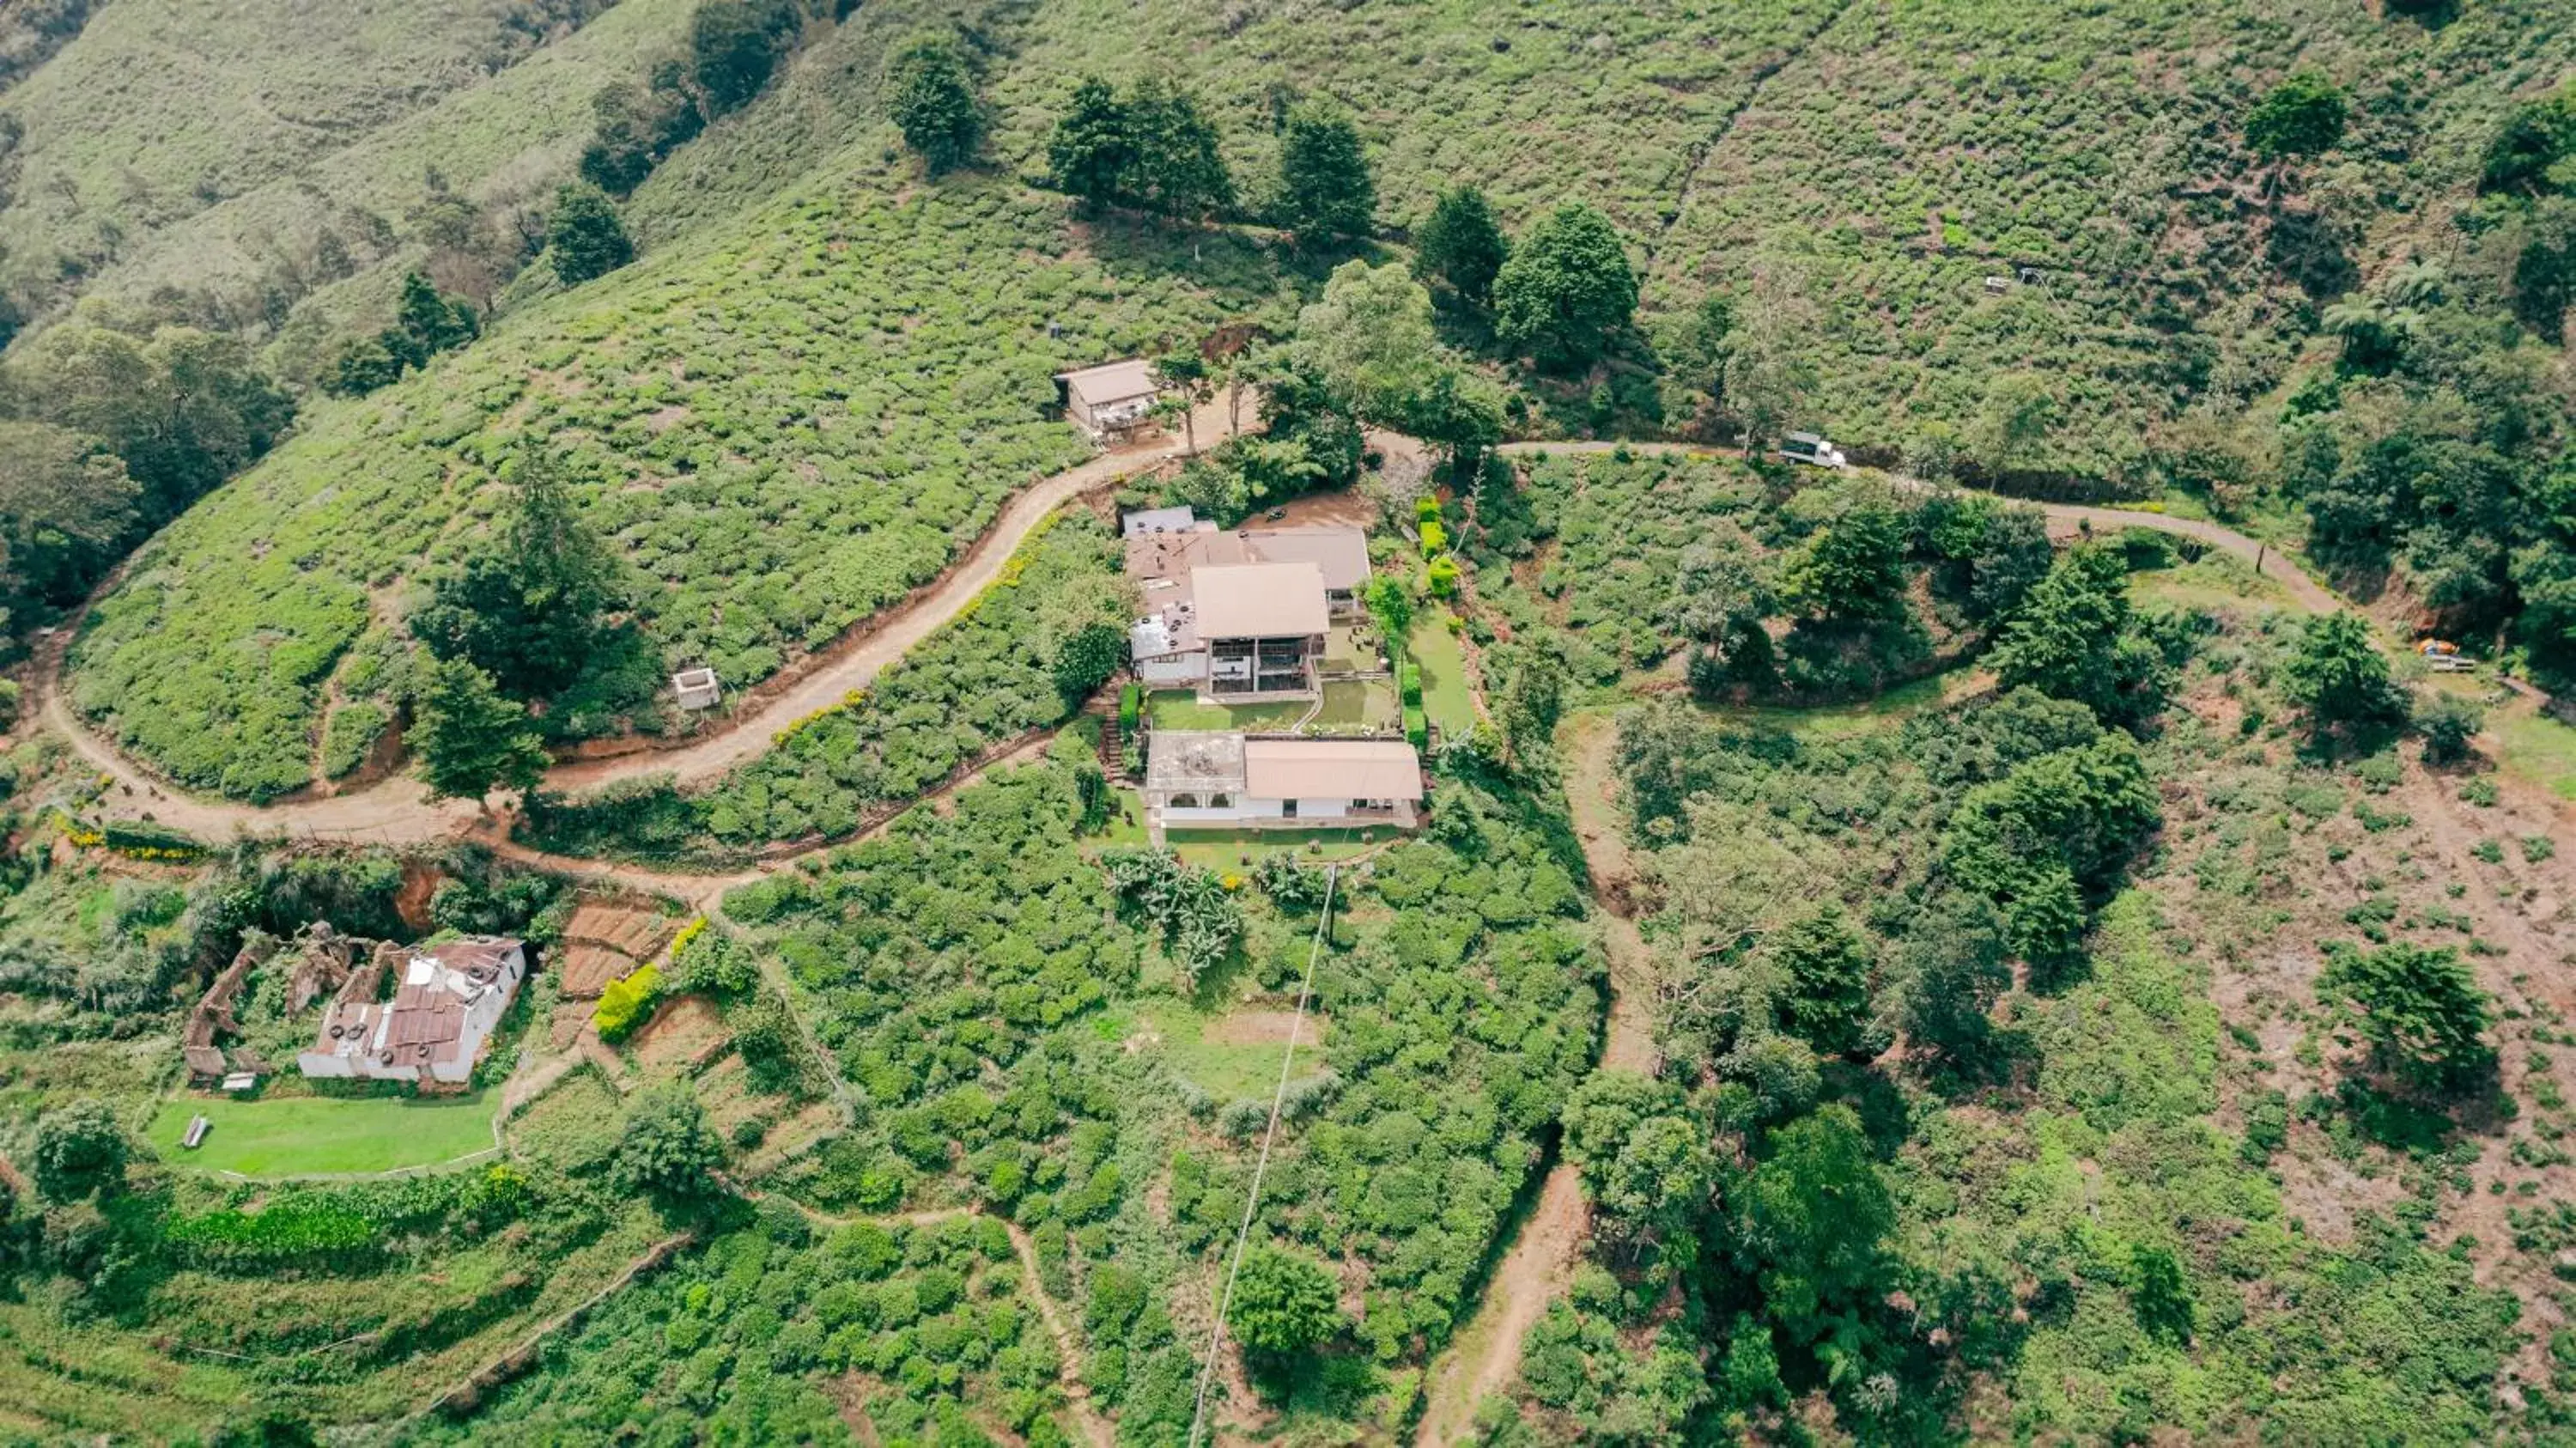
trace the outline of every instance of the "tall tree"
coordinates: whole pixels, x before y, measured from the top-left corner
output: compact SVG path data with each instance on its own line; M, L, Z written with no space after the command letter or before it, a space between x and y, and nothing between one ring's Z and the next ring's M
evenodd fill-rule
M2349 117L2349 101L2339 86L2318 72L2306 71L2293 74L2267 94L2246 117L2245 134L2248 146L2272 168L2268 184L2276 184L2281 171L2293 162L2319 156L2340 142Z
M1990 661L2002 689L2030 686L2051 697L2084 702L2106 723L2133 724L2160 705L2166 673L2161 656L2133 625L2125 562L2115 550L2098 543L2071 549L2030 592L2019 611L2008 621Z
M2321 733L2397 725L2405 720L2404 699L2392 682L2387 661L2378 648L2363 617L2351 611L2338 611L2313 617L2305 625L2294 653L2284 664L2284 679L2288 695L2308 712L2312 727Z
M414 350L407 358L413 366L423 365L429 356L464 345L479 334L479 322L473 310L464 300L441 294L423 273L413 271L403 276L396 308L396 328Z
M2358 1016L2363 1036L2370 1042L2374 1065L2421 1089L2450 1090L2474 1085L2493 1074L2497 1052L2487 1040L2490 1000L2452 948L2431 949L2400 941L2370 952L2336 950L2318 984L2319 995L2342 1003Z
M37 1122L30 1165L37 1192L49 1202L69 1202L116 1191L122 1184L131 1143L111 1108L99 1099L85 1097L42 1115Z
M1195 440L1195 411L1209 394L1211 383L1208 366L1203 358L1193 351L1177 351L1154 360L1152 369L1156 382L1165 394L1164 400L1183 424L1186 451L1194 455L1198 452Z
M1137 147L1131 172L1130 190L1149 208L1195 222L1234 205L1235 183L1220 153L1218 127L1204 112L1196 96L1159 74L1137 84L1126 103Z
M1377 192L1358 132L1347 116L1309 101L1290 110L1282 133L1279 166L1278 220L1303 245L1368 235L1373 225Z
M94 438L46 423L0 421L0 591L11 603L25 599L65 605L76 600L103 574L136 522L139 490L121 461Z
M1686 1267L1696 1254L1699 1226L1715 1197L1717 1162L1710 1145L1713 1128L1693 1111L1677 1087L1626 1071L1601 1070L1584 1079L1567 1102L1562 1121L1567 1158L1577 1167L1589 1196L1605 1219L1602 1234L1631 1253L1652 1246L1677 1266Z
M1505 345L1533 353L1543 367L1570 369L1590 364L1602 354L1613 332L1628 325L1638 298L1638 283L1619 234L1607 217L1590 207L1577 203L1562 206L1531 228L1498 270L1493 290L1496 335Z
M502 696L489 675L466 659L432 659L420 671L414 697L415 718L406 736L432 798L482 799L494 789L530 790L540 782L549 759L522 706Z
M1858 1116L1847 1106L1835 1102L1768 1132L1765 1157L1749 1176L1735 1201L1734 1242L1738 1266L1760 1287L1766 1314L1786 1343L1831 1357L1846 1352L1859 1314L1883 1289L1883 1241L1897 1222L1893 1199L1879 1174Z
M694 78L711 118L731 112L748 103L765 86L790 41L797 18L792 0L703 0L691 14L690 43Z
M579 674L599 638L605 615L617 603L618 561L578 512L566 460L549 452L531 452L518 461L512 503L497 549L474 553L461 572L437 584L431 601L412 618L411 632L441 658L462 658L490 674L511 698L550 698Z
M1319 299L1302 309L1289 353L1294 364L1313 373L1363 420L1380 427L1403 428L1411 421L1412 407L1442 367L1429 293L1400 267L1352 260L1335 269Z
M28 398L27 415L97 438L118 456L140 490L139 511L147 527L164 522L267 451L293 417L293 401L258 365L243 340L184 327L161 327L142 336L110 325L105 310L88 303L25 347L8 371L11 382Z
M1342 1325L1336 1286L1330 1274L1308 1258L1267 1246L1249 1253L1241 1263L1225 1323L1236 1340L1249 1352L1278 1356L1300 1353L1327 1341Z
M648 1196L668 1203L708 1196L717 1188L712 1174L723 1165L723 1149L707 1125L701 1104L684 1081L641 1092L626 1110L623 1133L610 1163L609 1180L621 1191Z
M970 164L983 137L984 121L967 58L951 36L928 34L914 38L887 61L883 88L888 110L911 149L922 158L932 177Z
M1485 453L1501 443L1507 421L1505 392L1490 379L1463 366L1451 364L1439 367L1406 407L1406 429L1441 450L1447 457L1452 475L1463 487L1473 478Z
M1509 245L1484 193L1470 185L1441 192L1430 213L1414 234L1416 273L1443 281L1463 299L1476 306L1490 305L1495 280L1510 252Z
M1885 487L1851 482L1840 489L1821 528L1790 561L1784 574L1784 590L1789 598L1817 618L1834 623L1878 622L1901 617L1905 610L1905 526Z
M1104 79L1088 75L1076 86L1065 114L1057 122L1048 143L1049 167L1057 183L1071 194L1095 206L1117 200L1127 192L1131 171L1139 162L1139 149L1133 116Z
M630 263L635 251L612 200L599 187L585 183L561 187L547 222L547 250L557 276L568 285L579 285Z
M1870 941L1851 925L1839 906L1828 905L1791 923L1765 941L1762 950L1781 971L1784 988L1777 1002L1779 1028L1804 1040L1825 1054L1853 1054L1861 1051L1876 957Z

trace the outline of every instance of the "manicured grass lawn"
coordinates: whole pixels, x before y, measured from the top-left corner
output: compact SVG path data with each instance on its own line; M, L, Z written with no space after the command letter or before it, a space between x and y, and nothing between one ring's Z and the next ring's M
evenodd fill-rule
M1345 859L1404 834L1390 824L1368 828L1322 828L1303 830L1273 830L1167 829L1166 842L1187 864L1222 871L1241 871L1245 855L1257 863L1265 854L1293 853L1306 862L1322 862ZM1308 854L1307 845L1318 844L1322 848Z
M1142 847L1148 843L1144 822L1146 809L1140 790L1130 787L1116 787L1111 791L1112 807L1110 818L1101 833L1092 838L1102 847Z
M1208 731L1285 731L1304 717L1312 701L1298 701L1244 706L1202 705L1191 690L1165 690L1149 695L1149 715L1157 728ZM1400 705L1391 680L1347 680L1324 685L1322 705L1310 726L1318 731L1347 730L1372 722L1391 730L1400 724Z
M497 1094L480 1090L462 1097L348 1099L304 1097L249 1101L189 1096L164 1103L148 1130L148 1141L165 1162L256 1176L374 1172L443 1162L491 1148ZM201 1148L190 1152L179 1145L191 1116L206 1115L213 1125Z
M1164 729L1212 731L1286 728L1304 714L1310 701L1301 700L1250 706L1227 706L1200 704L1194 692L1187 690L1163 690L1149 694L1148 707L1153 726Z
M1434 611L1417 618L1407 645L1407 658L1422 668L1423 711L1431 723L1450 733L1471 726L1476 718L1461 640L1447 629L1444 615Z
M2494 720L2493 726L2501 746L2500 764L2506 771L2551 791L2560 798L2576 800L2576 729L2543 715L2518 709Z

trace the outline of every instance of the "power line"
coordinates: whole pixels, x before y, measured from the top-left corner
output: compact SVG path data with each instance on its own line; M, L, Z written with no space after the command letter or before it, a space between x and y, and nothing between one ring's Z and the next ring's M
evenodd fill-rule
M1213 1369L1223 1343L1226 1318L1260 1198L1261 1187L1278 1126L1294 1056L1311 996L1312 980L1332 908L1338 867L1328 864L1326 888L1307 963L1270 1113L1225 1283L1219 1298L1214 1327L1197 1385L1193 1417L1186 1448L1197 1448L1204 1420Z

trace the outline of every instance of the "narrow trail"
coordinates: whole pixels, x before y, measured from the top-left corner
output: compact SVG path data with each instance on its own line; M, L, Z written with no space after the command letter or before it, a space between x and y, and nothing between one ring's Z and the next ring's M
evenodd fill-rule
M1550 1170L1512 1245L1497 1265L1474 1314L1426 1376L1426 1408L1415 1437L1416 1448L1436 1448L1472 1439L1474 1414L1482 1401L1507 1392L1518 1372L1526 1337L1550 1302L1567 1291L1589 1231L1588 1209L1576 1167L1560 1159ZM1557 735L1569 808L1586 861L1610 973L1608 1017L1598 1068L1651 1074L1657 1065L1651 1022L1652 983L1647 951L1632 918L1635 876L1618 815L1612 751L1616 733L1608 713L1569 716Z
M1091 1448L1114 1448L1114 1429L1090 1404L1090 1389L1081 1377L1081 1340L1066 1321L1063 1310L1045 1288L1032 1236L1019 1223L1000 1216L1024 1277L1024 1287L1059 1352L1058 1382ZM986 1215L978 1205L929 1209L886 1215L842 1215L825 1212L793 1198L781 1198L814 1225L835 1228L856 1224L926 1226L961 1218L974 1218ZM767 1194L749 1190L743 1194L757 1202Z

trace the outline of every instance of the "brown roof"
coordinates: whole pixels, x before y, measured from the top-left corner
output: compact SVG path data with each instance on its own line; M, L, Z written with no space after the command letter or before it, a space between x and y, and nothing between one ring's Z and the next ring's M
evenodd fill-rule
M1158 389L1153 379L1152 364L1144 359L1126 359L1057 375L1058 379L1066 384L1070 394L1091 407L1098 407L1155 393Z
M1408 743L1389 740L1300 739L1249 739L1244 742L1245 794L1256 799L1371 799L1420 800L1424 794L1419 758Z
M1268 563L1311 562L1318 566L1326 588L1341 591L1356 590L1368 581L1370 570L1366 533L1356 526L1321 526L1288 529L1243 531L1239 536L1252 559Z
M1204 639L1263 637L1270 638L1318 635L1327 631L1329 620L1321 572L1313 562L1198 567L1190 574L1197 635Z

